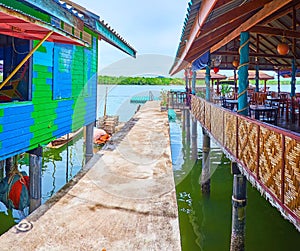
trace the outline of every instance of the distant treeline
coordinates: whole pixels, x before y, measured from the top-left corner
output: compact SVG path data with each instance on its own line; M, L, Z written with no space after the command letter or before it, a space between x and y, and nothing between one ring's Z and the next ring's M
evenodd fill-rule
M99 76L98 78L98 82L99 84L112 85L184 85L185 83L183 79L177 78L153 77L128 77L120 76L122 77L104 76Z

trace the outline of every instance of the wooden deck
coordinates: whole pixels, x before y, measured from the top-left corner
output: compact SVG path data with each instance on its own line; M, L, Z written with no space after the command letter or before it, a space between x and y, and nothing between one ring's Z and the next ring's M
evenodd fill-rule
M160 112L159 101L147 102L126 126L112 138L112 142L94 156L82 172L51 199L35 211L18 225L0 237L1 250L117 250L181 250L177 206L171 159L168 117L166 112Z

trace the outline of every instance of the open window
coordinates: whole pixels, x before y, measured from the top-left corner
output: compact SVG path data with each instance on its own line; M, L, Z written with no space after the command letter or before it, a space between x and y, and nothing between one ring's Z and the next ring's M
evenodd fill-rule
M2 86L0 89L0 103L6 102L19 101L25 101L30 100L31 91L30 90L31 86L29 74L30 74L30 61L29 59L3 87L1 84L3 82L30 51L31 45L30 40L27 40L9 36L0 34L0 86Z

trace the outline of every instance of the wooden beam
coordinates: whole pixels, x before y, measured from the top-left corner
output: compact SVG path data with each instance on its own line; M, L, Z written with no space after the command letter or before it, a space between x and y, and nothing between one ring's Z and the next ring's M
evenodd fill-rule
M190 51L187 54L185 60L190 61L196 59L201 54L205 53L211 46L219 41L231 32L232 27L238 26L248 19L248 16L235 20L231 23L229 23L210 33L209 34L205 33L201 34L199 38L197 38L191 47Z
M202 0L201 5L192 27L190 34L183 52L180 57L180 60L183 60L190 49L191 46L199 32L214 7L218 1L219 0ZM171 71L171 75L175 74L173 73L179 65L177 64L176 64Z
M287 4L291 2L293 0L273 0L273 1L265 5L264 8L259 11L245 22L234 30L230 35L226 37L221 41L213 46L212 45L211 52L213 52L217 50L235 38L239 36L241 32L246 31L247 31L263 20L270 15L274 13L279 10Z
M204 29L200 31L202 32L200 33L206 33L213 30L217 29L226 24L231 23L236 20L239 19L247 14L252 12L253 11L263 7L266 3L270 2L272 0L264 0L256 1L252 0L238 7L226 12L225 13L210 21L206 23Z
M281 58L293 58L293 56L285 55L274 54L258 53L254 52L250 52L249 55L249 56L254 57L264 57ZM232 56L237 56L239 55L238 51L218 51L213 54L225 56L227 55Z
M249 28L249 32L254 33L267 35L282 36L294 38L300 38L300 32L291 30L276 28L275 28L264 26L256 25L258 26L255 26L250 29Z

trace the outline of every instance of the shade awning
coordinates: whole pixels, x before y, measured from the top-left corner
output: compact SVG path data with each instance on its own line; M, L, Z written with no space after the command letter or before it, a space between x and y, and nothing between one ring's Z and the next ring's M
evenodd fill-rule
M87 43L78 37L68 33L65 31L54 26L32 17L0 5L0 34L16 37L23 39L32 40L40 40L44 38L47 33L51 30L55 32L47 39L47 41L78 45L87 45Z

